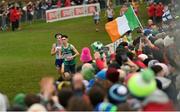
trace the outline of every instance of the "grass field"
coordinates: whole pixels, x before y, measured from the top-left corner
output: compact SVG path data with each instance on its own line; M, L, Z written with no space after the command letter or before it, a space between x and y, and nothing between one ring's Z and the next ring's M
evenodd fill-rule
M20 92L27 93L37 93L39 89L38 83L41 77L48 75L52 76L56 78L59 77L55 70L54 63L54 57L50 55L51 46L54 41L55 43L54 34L60 32L69 36L70 42L71 43L76 46L79 51L85 46L89 47L92 42L99 40L105 44L110 43L110 39L105 31L104 26L106 19L102 13L100 27L100 32L95 32L95 26L92 17L85 17L68 20L51 23L46 23L42 21L35 22L31 25L27 24L22 24L22 31L10 32L0 32L0 92L5 93L11 100L14 95ZM141 19L144 25L146 18L146 13L144 13L144 10L141 10L140 14L143 19ZM116 14L117 16L120 8L116 8ZM144 9L144 5L140 8Z

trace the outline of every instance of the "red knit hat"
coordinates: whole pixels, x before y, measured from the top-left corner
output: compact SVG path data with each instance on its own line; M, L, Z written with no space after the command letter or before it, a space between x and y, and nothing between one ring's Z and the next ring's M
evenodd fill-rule
M118 73L117 69L113 68L108 68L107 72L106 73L106 78L112 82L115 83L119 81L119 71Z

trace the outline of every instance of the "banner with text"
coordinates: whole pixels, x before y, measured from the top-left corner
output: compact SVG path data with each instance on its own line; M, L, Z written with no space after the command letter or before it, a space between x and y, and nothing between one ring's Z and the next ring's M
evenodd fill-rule
M62 20L73 18L86 16L90 16L94 14L93 13L95 9L96 6L98 11L99 10L100 12L100 4L98 3L95 4L83 5L74 6L70 7L60 8L48 10L46 12L46 22L52 22Z
M109 48L110 53L115 53L116 49L120 43L124 41L123 38L121 38L112 43L105 45L105 46Z

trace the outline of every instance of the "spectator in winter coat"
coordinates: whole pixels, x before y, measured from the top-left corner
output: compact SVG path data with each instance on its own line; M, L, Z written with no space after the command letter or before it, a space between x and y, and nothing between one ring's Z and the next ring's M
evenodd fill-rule
M154 5L153 3L149 5L148 10L148 15L150 19L154 21L155 17L155 3Z
M155 14L156 18L156 22L161 29L162 24L161 26L162 22L162 18L164 6L163 7L162 3L160 3L156 6L155 10L156 8Z
M18 21L16 21L18 18L18 13L17 15L18 12L16 7L12 7L12 9L10 9L10 21L12 25L12 31L15 31L16 27L16 22Z

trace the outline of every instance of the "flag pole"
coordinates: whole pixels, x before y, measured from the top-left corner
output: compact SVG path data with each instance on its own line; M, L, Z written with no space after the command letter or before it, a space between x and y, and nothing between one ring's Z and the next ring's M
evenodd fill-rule
M131 9L132 9L134 14L137 19L140 26L142 30L144 29L141 23L134 10L132 6L133 5L130 5Z

